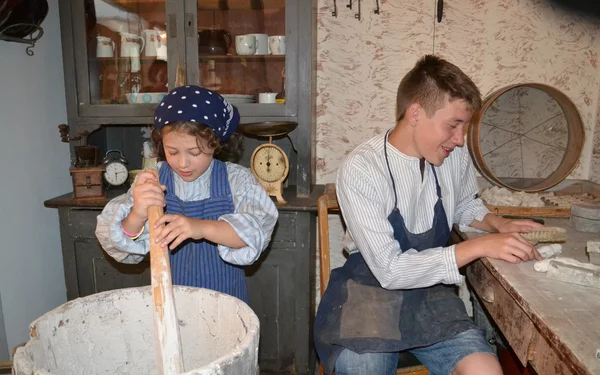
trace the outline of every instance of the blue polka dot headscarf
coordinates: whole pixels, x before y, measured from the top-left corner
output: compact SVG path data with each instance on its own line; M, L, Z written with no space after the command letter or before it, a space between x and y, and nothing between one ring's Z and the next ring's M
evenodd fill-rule
M235 131L240 120L240 116L237 108L226 101L222 96L215 92L202 87L191 85L173 88L163 99L155 111L154 126L156 129L160 129L169 124L180 121L193 122L206 125L212 129L222 142L226 141Z

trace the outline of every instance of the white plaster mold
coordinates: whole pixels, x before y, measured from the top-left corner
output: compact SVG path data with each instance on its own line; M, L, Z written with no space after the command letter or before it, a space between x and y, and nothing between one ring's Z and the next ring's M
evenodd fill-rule
M25 346L18 349L14 357L14 375L121 374L157 374L153 338L152 295L149 287L129 288L100 293L68 302L38 318L30 326L30 340ZM256 374L258 369L259 320L252 310L239 299L206 289L174 286L174 293L180 328L185 375Z

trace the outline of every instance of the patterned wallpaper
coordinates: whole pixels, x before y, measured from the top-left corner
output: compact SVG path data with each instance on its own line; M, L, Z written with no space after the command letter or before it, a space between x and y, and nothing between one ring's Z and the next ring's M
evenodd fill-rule
M331 16L333 1L319 0L318 28L317 117L317 183L335 182L335 173L343 157L361 142L394 126L395 92L401 78L423 54L434 52L446 58L460 67L471 76L485 97L496 89L519 82L539 82L558 88L576 104L584 121L587 137L580 163L570 178L589 178L592 164L591 178L600 178L600 162L591 163L593 145L592 136L595 125L600 119L597 115L599 102L599 87L598 54L600 50L600 26L554 8L541 0L456 0L445 3L443 20L439 24L435 19L434 1L408 0L403 1L381 0L381 14L374 15L371 2L362 2L362 21L354 18L355 10L346 9L345 2L338 1L338 18ZM600 138L595 149L600 155Z
M331 16L332 0L319 0L317 58L317 183L335 182L335 174L342 158L351 150L363 141L393 126L395 113L395 92L402 77L416 62L420 56L432 52L433 42L433 1L412 0L408 1L381 1L381 14L375 15L366 2L362 4L362 21L354 18L355 10L346 9L346 1L338 1L338 18Z
M592 152L588 179L596 183L600 183L600 100L598 100L597 105L596 118L593 137L587 136L588 138L592 138L593 148Z

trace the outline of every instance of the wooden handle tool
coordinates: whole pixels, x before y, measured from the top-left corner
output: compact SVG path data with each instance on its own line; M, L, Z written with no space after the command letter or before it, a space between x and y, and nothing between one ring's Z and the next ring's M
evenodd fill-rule
M148 220L150 240L151 283L154 307L153 317L154 323L154 342L156 357L156 362L159 375L175 375L183 372L183 363L178 320L174 300L168 248L162 248L159 243L155 243L156 233L154 226L157 221L163 214L163 207L151 206L148 210ZM158 180L158 173L154 170L154 173Z

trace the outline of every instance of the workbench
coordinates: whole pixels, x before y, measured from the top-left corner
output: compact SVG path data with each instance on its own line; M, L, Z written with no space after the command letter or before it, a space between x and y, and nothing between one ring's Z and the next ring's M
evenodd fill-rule
M467 281L520 361L524 366L531 365L539 375L563 374L567 375L600 374L600 289L591 288L558 281L547 278L545 273L536 272L533 267L535 261L523 262L517 265L501 260L482 258L469 265L466 270ZM545 218L545 225L562 227L568 230L568 241L564 243L561 256L587 262L586 243L589 239L600 241L600 235L596 234L577 232L570 228L568 219L557 219ZM473 232L459 231L455 228L454 234L461 240L468 240L486 234Z

